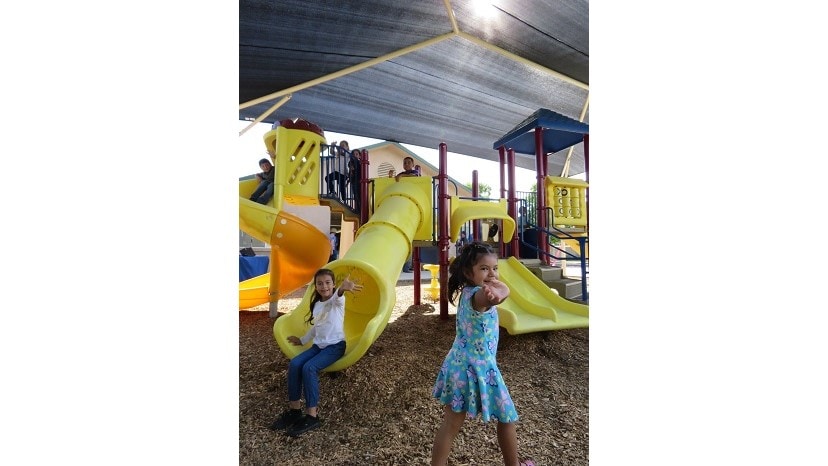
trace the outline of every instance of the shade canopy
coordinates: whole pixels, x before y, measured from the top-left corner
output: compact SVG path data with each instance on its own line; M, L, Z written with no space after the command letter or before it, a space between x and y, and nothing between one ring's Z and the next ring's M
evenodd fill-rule
M548 109L573 120L588 122L589 80L589 5L587 0L501 0L494 2L467 0L339 0L334 2L297 0L239 0L239 119L268 123L289 118L304 118L329 131L433 148L445 141L450 152L496 161L500 159L492 144L538 109ZM569 171L570 176L584 172L583 145L575 145ZM519 152L515 159L517 166L534 170L534 156ZM557 174L564 165L565 156L549 158L548 174Z

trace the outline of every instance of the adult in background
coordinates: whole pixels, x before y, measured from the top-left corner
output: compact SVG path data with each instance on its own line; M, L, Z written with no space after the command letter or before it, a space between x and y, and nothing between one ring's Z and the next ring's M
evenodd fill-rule
M348 163L348 182L350 189L351 196L354 201L354 209L356 212L360 212L361 201L360 197L361 167L361 163L360 158L361 154L359 150L355 149L350 155Z
M330 172L325 178L327 185L328 197L337 197L336 193L338 192L338 197L344 201L346 196L345 191L345 187L348 179L346 174L348 158L350 154L349 143L343 139L339 144L335 151L337 155L333 160L333 165ZM334 182L337 182L337 191L334 187Z

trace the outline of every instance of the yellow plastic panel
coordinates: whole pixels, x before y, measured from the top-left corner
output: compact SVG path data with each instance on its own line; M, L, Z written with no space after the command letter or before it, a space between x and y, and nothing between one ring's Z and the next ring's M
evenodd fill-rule
M285 197L318 198L319 189L320 147L326 142L325 138L311 131L296 129L290 129L280 126L264 135L264 141L269 153L275 154L276 184L283 186Z
M587 226L586 192L588 185L585 181L568 178L547 176L544 180L547 204L552 209L553 215L553 225L557 227L564 226Z

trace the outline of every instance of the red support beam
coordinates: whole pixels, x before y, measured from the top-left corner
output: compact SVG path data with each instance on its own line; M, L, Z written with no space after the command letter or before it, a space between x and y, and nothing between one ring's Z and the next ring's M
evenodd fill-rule
M482 229L481 222L478 218L472 222L472 231L470 235L471 238L476 241L482 241ZM479 197L479 186L478 171L473 169L472 174L472 197L477 198Z
M448 277L449 257L448 253L450 245L449 230L449 198L447 186L448 175L447 174L447 145L440 142L439 147L438 199L439 236L438 238L439 260L440 306L440 320L448 320Z
M509 214L513 219L517 219L517 202L515 190L515 154L514 149L509 148L507 154L507 167L509 184L508 201L508 208ZM519 257L519 231L516 230L511 243L510 256Z
M544 176L546 169L546 157L543 147L543 127L536 127L534 135L535 137L536 173L536 201L537 199L536 221L538 228L537 238L538 256L542 264L550 264L548 255L540 253L542 252L549 253L549 249L547 237L545 230L548 228L545 209L546 205L544 185Z
M369 214L369 209L368 188L370 180L369 179L369 155L367 150L363 149L361 152L362 154L360 158L361 162L360 194L360 227L367 221Z

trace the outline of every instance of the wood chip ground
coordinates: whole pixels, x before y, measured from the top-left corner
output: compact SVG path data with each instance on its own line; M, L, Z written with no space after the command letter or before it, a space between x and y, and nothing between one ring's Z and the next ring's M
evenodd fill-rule
M434 434L441 421L442 407L430 394L441 363L452 343L455 333L455 308L449 304L449 320L440 319L438 303L430 303L423 290L423 305L413 306L413 284L397 286L397 302L389 324L369 350L356 364L332 376L326 373L321 376L319 413L324 425L297 438L267 428L286 405L286 371L288 360L279 349L272 332L275 319L270 317L266 305L239 312L240 353L239 358L239 465L428 465ZM521 418L516 425L520 455L534 459L537 465L589 465L589 328L509 335L502 327L497 360ZM454 443L449 465L503 465L496 439L496 422L484 423L479 418L466 421ZM304 290L300 290L279 301L279 312L291 312L299 303Z

